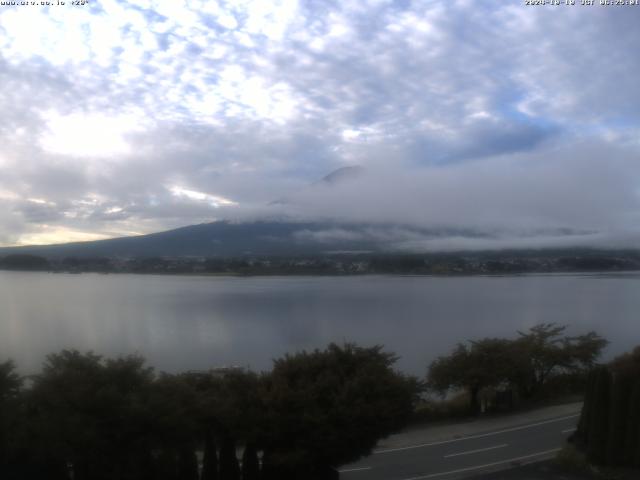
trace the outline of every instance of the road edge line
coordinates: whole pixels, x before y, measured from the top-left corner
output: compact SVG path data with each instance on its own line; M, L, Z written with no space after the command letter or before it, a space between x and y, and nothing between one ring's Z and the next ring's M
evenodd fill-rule
M406 450L414 449L446 444L485 437L522 430L548 424L579 417L580 413L571 415L527 425L515 427L487 433L474 435L448 440L408 446L395 448L378 450L373 452L372 455L383 454Z
M421 480L460 473L487 468L510 463L550 454L563 450L560 448L550 450L510 459L483 465L468 467L461 469L427 475L423 476L407 478L402 480Z
M506 444L500 444L502 445L497 445L495 446L478 449L468 451L457 453L442 456L444 457L442 458L450 458L459 456L472 454L477 453L508 447L510 445Z

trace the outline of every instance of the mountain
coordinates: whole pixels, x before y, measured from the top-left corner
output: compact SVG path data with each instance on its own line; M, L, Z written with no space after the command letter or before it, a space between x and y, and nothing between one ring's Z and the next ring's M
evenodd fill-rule
M424 242L448 243L450 239L464 239L475 242L491 241L491 235L478 231L466 229L427 229L409 225L323 222L297 222L289 220L241 222L220 221L189 226L151 234L94 241L47 245L0 248L0 257L15 254L28 254L54 259L69 257L88 258L199 257L279 256L284 257L325 255L334 253L353 254L367 253L371 254L425 252L435 249L424 247Z
M372 233L372 228L379 230L379 226L333 224L326 222L305 223L289 221L273 221L269 220L240 223L223 221L194 225L146 235L85 242L50 245L0 248L0 256L11 254L31 254L50 258L75 257L153 257L157 256L178 257L196 256L201 257L228 257L248 255L282 256L301 255L317 255L329 252L372 252L387 249ZM333 171L309 187L321 185L331 186L354 179L364 173L364 168L358 165L343 167ZM270 203L290 203L289 199L283 198Z
M15 254L25 254L57 259L68 257L89 258L207 257L276 256L287 257L336 253L412 253L437 250L450 251L456 246L461 250L491 248L493 240L500 247L500 239L495 232L483 232L475 229L443 228L430 229L407 225L395 224L318 221L299 222L291 220L264 220L249 222L219 221L189 226L152 234L95 241L50 245L0 248L0 257ZM355 180L365 172L361 166L348 166L334 171L309 187L329 190L337 184ZM577 239L590 232L577 232L565 229L531 232L531 244L535 245L535 236L565 238L565 247L572 238ZM520 248L530 248L524 236ZM295 202L295 198L281 200L277 203Z
M302 223L282 221L260 221L245 223L235 223L224 221L188 226L172 230L147 235L53 245L0 248L0 255L21 253L56 258L71 256L82 257L112 257L191 256L224 257L248 255L299 255L320 254L335 251L378 251L385 248L369 231L370 227L363 225L337 225L325 223Z
M347 181L358 178L365 173L365 168L358 165L348 166L337 169L327 175L321 179L321 182L333 185L342 182Z
M339 168L331 172L317 181L316 181L306 187L309 188L326 187L330 188L336 185L348 182L359 178L366 172L365 168L359 165L353 165ZM293 198L287 196L278 198L268 203L269 206L278 205L295 204L295 193Z

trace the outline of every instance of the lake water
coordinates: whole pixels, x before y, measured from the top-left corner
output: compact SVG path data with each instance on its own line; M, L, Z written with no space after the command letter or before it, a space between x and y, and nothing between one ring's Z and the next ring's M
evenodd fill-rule
M608 358L640 344L640 274L538 275L493 277L404 277L382 276L346 277L223 277L68 274L0 272L0 359L12 357L24 372L37 371L46 354L66 347L112 355L139 352L159 369L171 371L229 365L248 366L256 370L269 369L272 359L287 352L324 346L330 342L354 341L364 346L380 344L402 356L397 366L408 373L423 375L430 360L447 352L459 341L490 336L510 336L539 322L556 322L569 325L574 334L594 329L612 342L606 353Z

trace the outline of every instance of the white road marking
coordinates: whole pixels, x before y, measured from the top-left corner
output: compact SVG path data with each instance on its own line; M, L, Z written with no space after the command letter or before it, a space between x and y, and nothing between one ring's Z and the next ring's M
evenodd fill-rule
M503 445L499 445L485 448L479 449L463 452L447 455L444 456L444 458L448 458L477 453L502 448L504 448L508 446L508 444L501 444Z
M373 454L382 454L427 447L452 443L480 438L483 438L500 434L516 431L566 420L580 416L580 413L559 418L522 426L510 428L484 434L473 435L456 439L408 446L374 451Z
M469 467L451 471L438 473L404 479L405 480L421 480L460 473L487 468L500 465L519 461L555 453L561 450L560 448L557 449L549 450L506 460L477 466Z
M574 432L576 430L575 426L574 428L566 429L567 430L562 430L561 433L567 433Z
M339 473L343 473L354 472L370 470L373 468L371 467L361 467L357 468L353 468L341 470L339 470Z

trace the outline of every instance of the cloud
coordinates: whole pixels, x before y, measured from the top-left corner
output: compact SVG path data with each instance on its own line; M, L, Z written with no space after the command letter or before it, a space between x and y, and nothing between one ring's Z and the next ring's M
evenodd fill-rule
M143 122L139 119L134 117L120 116L111 118L103 115L95 114L86 115L77 113L64 116L54 112L45 115L47 131L40 138L40 146L44 151L66 156L95 158L110 157L123 157L130 153L131 144L125 139L126 135L140 131Z
M637 183L640 167L635 150L598 142L584 142L568 146L550 146L540 151L496 156L468 164L431 165L402 172L384 165L372 168L358 178L334 184L320 184L303 190L273 208L290 217L304 219L337 219L345 223L358 222L409 225L439 231L471 230L476 237L480 234L498 239L504 238L519 239L518 243L529 241L539 235L550 242L550 231L560 236L573 232L573 237L567 240L583 243L576 235L580 232L588 239L598 232L598 242L607 234L615 235L634 230L639 218L640 198Z
M232 206L237 205L237 203L226 198L192 190L186 189L178 186L174 186L169 189L174 196L197 202L203 202L215 208L218 208L222 206Z
M474 229L492 233L496 245L539 240L553 244L552 229L584 233L568 240L607 243L607 238L633 238L638 218L636 167L640 146L640 94L634 83L640 72L640 60L631 47L640 41L639 9L602 7L532 8L514 2L454 0L450 2L368 1L318 2L285 0L268 3L191 1L174 4L158 0L103 1L83 7L3 6L0 10L0 142L0 201L6 206L0 216L1 244L11 244L143 233L216 219L293 218L411 224L418 228ZM312 184L336 168L356 164L366 166L367 175L327 188ZM422 240L403 234L396 235L398 244L419 245ZM447 247L440 237L429 244Z

